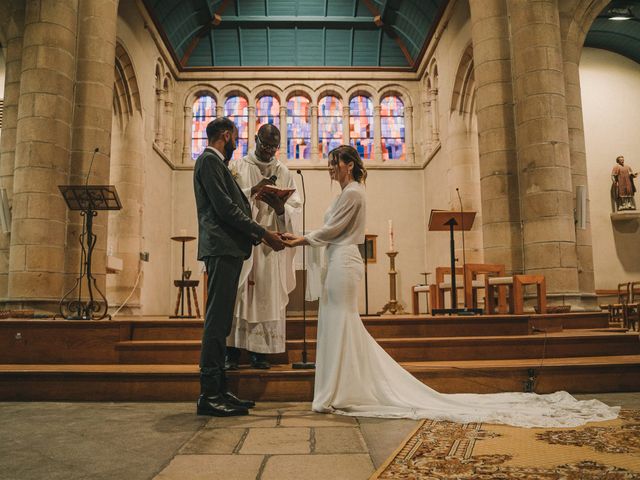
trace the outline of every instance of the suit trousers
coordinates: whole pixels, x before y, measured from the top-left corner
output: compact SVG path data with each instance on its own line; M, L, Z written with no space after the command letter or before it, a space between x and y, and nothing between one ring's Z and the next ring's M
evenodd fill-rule
M208 294L203 332L200 362L200 372L201 394L214 395L226 391L226 381L224 368L226 347L226 337L230 335L239 280L244 258L228 256L210 256L204 258L208 274L208 283L207 288Z

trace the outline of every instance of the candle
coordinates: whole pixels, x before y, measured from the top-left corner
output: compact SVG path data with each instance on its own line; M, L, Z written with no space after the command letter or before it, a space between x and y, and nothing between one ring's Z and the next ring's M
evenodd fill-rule
M181 229L180 231L180 235L178 235L184 237L187 236L187 231L186 229Z
M394 237L392 221L391 219L388 220L389 236L389 251L395 251L394 248Z

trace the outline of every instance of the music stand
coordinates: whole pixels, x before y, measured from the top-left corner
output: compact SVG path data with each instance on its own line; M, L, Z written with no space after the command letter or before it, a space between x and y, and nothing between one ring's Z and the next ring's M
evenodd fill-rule
M80 215L84 217L83 229L79 239L82 251L80 273L74 285L62 298L59 305L61 316L68 320L100 320L106 317L112 318L108 314L108 303L106 298L97 286L96 279L92 276L91 263L93 250L95 246L97 238L93 231L93 217L97 216L98 211L105 210L118 210L122 208L115 186L105 185L60 185L58 187L69 209L73 211L80 211ZM82 280L86 277L88 287L89 301L82 300ZM78 298L66 299L78 288ZM103 300L94 300L94 288Z
M455 245L454 230L463 231L467 231L471 229L475 218L476 212L447 211L442 210L432 210L430 216L429 227L429 231L450 231L450 255L451 277L451 308L444 308L432 309L432 314L467 314L482 313L482 309L474 309L465 307L461 309L457 307L457 292L455 268Z

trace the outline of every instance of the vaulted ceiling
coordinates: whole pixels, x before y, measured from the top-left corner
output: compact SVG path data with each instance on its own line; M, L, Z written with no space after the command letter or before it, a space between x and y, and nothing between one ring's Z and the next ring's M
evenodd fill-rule
M181 68L249 66L254 67L285 66L309 67L315 66L366 67L413 67L425 45L448 0L144 0L145 5Z
M640 0L618 0L610 3L601 13L592 25L585 40L585 46L604 49L620 54L640 63ZM612 20L614 16L623 17L631 17L627 20Z

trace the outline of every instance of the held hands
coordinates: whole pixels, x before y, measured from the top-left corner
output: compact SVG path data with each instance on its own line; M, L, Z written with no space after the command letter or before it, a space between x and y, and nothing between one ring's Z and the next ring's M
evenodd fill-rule
M262 238L263 242L270 247L275 251L279 251L283 250L286 244L281 237L281 235L277 232L267 230Z
M279 233L280 237L283 241L284 245L291 248L299 246L306 244L305 237L297 236L291 233L286 232L284 233Z

